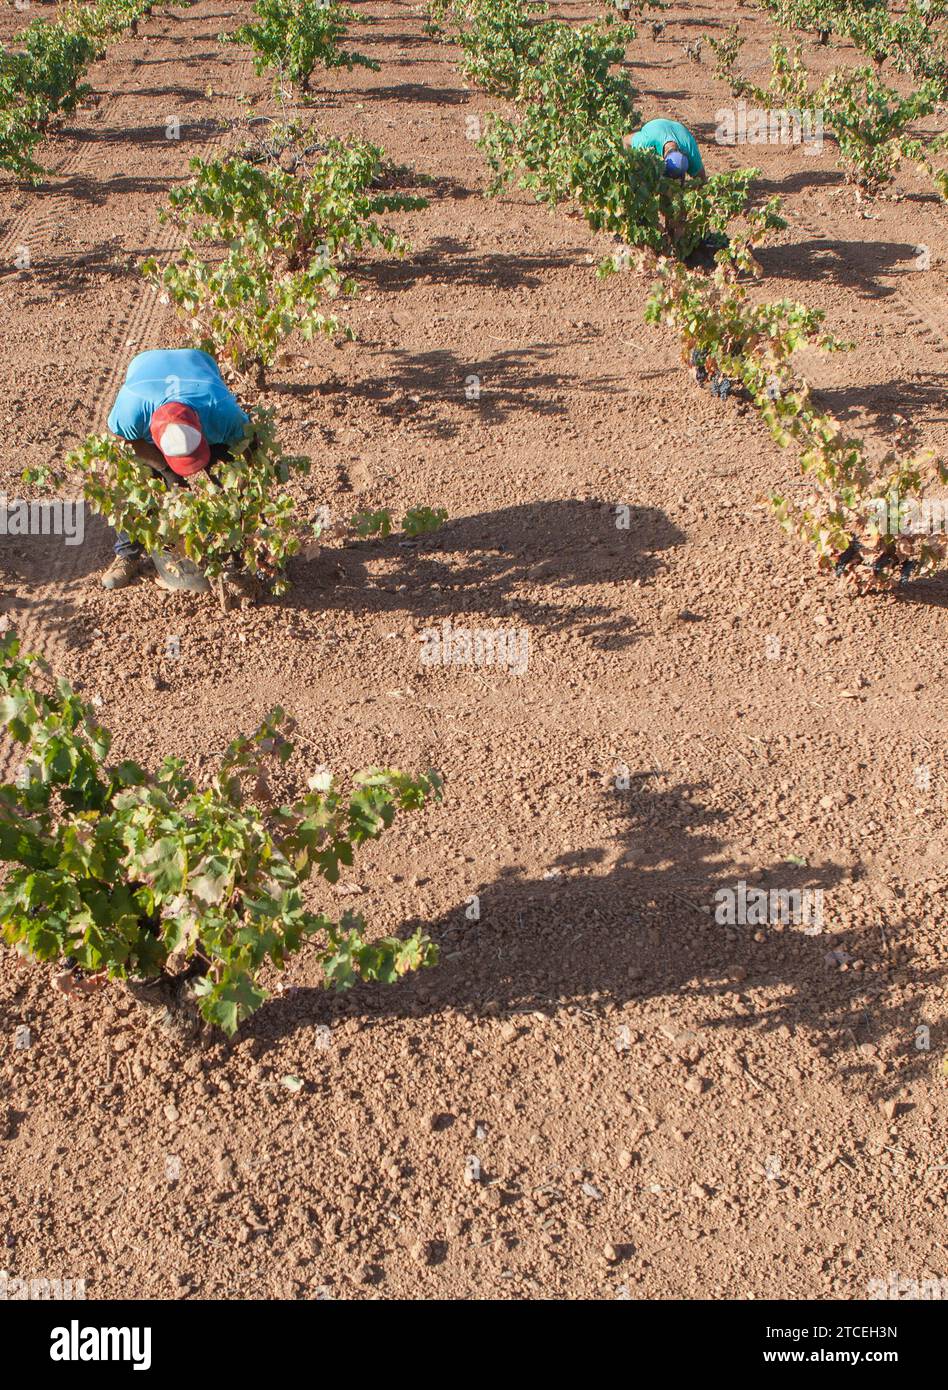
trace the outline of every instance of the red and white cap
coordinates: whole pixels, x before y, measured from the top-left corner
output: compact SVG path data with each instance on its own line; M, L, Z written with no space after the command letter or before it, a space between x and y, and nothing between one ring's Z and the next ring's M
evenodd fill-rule
M193 475L206 467L210 459L210 447L204 435L199 416L194 409L180 402L173 401L160 406L153 414L150 421L150 433L155 444L164 457L169 467L177 474L185 477Z

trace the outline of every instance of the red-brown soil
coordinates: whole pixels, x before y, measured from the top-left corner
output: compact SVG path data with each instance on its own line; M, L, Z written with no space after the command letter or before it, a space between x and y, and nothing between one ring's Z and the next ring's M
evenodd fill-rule
M442 947L442 965L394 988L323 994L304 952L234 1045L180 1036L115 986L94 1002L73 1005L50 989L51 970L0 959L0 1235L11 1275L86 1278L88 1297L862 1298L872 1278L946 1275L945 990L945 580L934 579L892 597L855 599L780 532L763 499L797 472L739 402L717 403L688 380L669 332L643 323L647 282L629 273L598 283L593 267L611 245L564 208L550 214L522 195L484 200L484 165L465 122L496 103L463 87L454 50L432 41L411 4L390 0L360 7L375 20L354 41L383 67L321 76L316 116L325 131L366 136L432 180L430 209L400 218L414 253L362 268L363 295L345 309L359 341L295 347L263 396L279 413L288 447L313 455L304 506L444 505L451 521L417 546L364 542L294 566L291 594L234 615L147 585L109 596L97 586L110 538L90 519L85 546L4 539L5 610L22 634L102 705L120 756L182 755L196 767L276 702L300 716L296 777L314 765L440 767L446 801L402 822L356 865L353 899L379 931L422 922ZM36 190L0 189L5 370L0 378L4 489L16 497L21 466L50 459L103 421L132 353L177 341L172 317L141 284L137 261L173 244L156 211L192 156L226 146L241 92L268 110L267 81L215 38L249 7L205 0L189 9L158 12L93 70L94 96L43 149L58 174ZM858 208L833 159L775 147L729 150L713 146L714 110L733 100L681 44L739 19L751 61L762 61L772 30L756 10L673 3L661 43L644 36L631 50L643 115L679 115L705 140L712 169L752 161L786 201L790 225L762 254L765 293L819 305L855 351L806 365L827 407L883 444L906 438L945 448L945 210L907 170L896 197ZM529 629L527 674L419 666L420 630L446 619L456 625ZM825 931L717 926L712 895L743 878L769 887L825 889ZM181 660L162 658L169 634L180 636ZM30 247L31 270L11 266L20 245ZM615 506L631 508L629 530L615 528ZM473 1154L483 1181L464 1181Z

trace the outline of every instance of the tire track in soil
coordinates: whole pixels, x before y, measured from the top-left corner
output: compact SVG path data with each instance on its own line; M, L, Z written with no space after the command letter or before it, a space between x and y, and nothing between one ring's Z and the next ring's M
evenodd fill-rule
M890 306L893 299L898 301L909 324L937 352L944 353L948 344L948 303L934 303L929 296L918 293L914 294L897 285L888 299Z
M137 298L126 317L91 324L89 337L97 337L103 346L99 356L103 366L76 405L75 428L81 436L92 431L100 421L107 401L110 405L132 353L125 349L142 338L160 308L157 292L141 280ZM52 549L48 577L32 589L30 606L14 624L24 650L38 651L51 661L63 647L63 638L44 629L43 614L59 603L89 557L88 540L78 546L60 546ZM4 244L41 245L40 237L56 223L56 207L67 204L72 196L68 189L54 192L48 205L14 225ZM253 72L249 55L233 67L233 91L223 102L219 114L223 124L200 142L203 153L213 148L229 132L231 119L239 114L238 94L244 79ZM160 258L172 253L182 241L177 229L168 223L155 234L155 248ZM94 153L97 143L93 140L69 153L56 170L57 176L78 172L86 149ZM5 737L0 752L0 778L8 779L12 764L19 762L20 750ZM107 557L108 531L95 547L94 558ZM206 22L206 16L189 12L187 19L200 23ZM47 463L52 463L60 451L58 445L48 454ZM195 155L194 145L188 147L187 161ZM127 93L110 93L109 102ZM7 254L0 250L0 261Z
M49 180L65 178L76 172L83 152L82 146L78 146L73 150L68 151L60 162L49 168L49 179L33 188L26 184L27 196L38 195L43 199L42 206L36 208L35 215L29 215L34 209L29 209L19 221L14 220L10 228L0 242L0 275L13 273L11 253L21 244L27 246L43 244L58 220L57 209L66 204L72 196L69 190L56 188ZM100 109L106 110L115 97L109 93Z

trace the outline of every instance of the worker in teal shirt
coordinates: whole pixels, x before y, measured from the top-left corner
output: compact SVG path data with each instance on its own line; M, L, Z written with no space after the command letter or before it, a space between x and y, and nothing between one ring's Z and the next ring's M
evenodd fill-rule
M229 455L230 447L243 438L249 418L225 384L214 358L201 350L188 349L146 351L134 356L107 422L111 432L128 441L135 452L168 486L186 485L186 478ZM123 535L117 536L114 560L102 578L102 585L109 590L125 587L141 576L145 559L142 548Z
M638 131L624 137L623 143L627 148L652 150L663 162L666 176L684 180L686 174L702 183L706 177L700 150L693 134L681 122L662 118L650 120Z

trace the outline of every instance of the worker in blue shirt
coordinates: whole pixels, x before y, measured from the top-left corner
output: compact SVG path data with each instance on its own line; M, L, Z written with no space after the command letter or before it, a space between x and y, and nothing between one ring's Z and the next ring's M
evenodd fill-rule
M683 188L687 177L697 184L704 184L706 177L702 157L695 137L689 129L678 121L658 117L648 122L639 130L623 137L623 145L628 149L649 151L660 160L666 177L680 182ZM683 211L676 216L671 210L664 210L663 217L665 231L671 244L675 245L685 230L686 220ZM713 249L709 241L706 249Z
M186 485L186 479L229 454L229 447L243 438L249 418L225 384L214 359L203 351L191 349L145 351L134 356L107 422L111 432L128 441L135 452L168 486ZM120 533L115 542L115 558L100 580L104 588L111 590L127 587L142 575L147 560L142 548Z
M678 121L660 118L649 121L639 131L625 136L623 142L627 148L650 150L661 159L667 176L683 180L687 175L699 182L704 182L706 177L702 158L696 139L689 129Z

